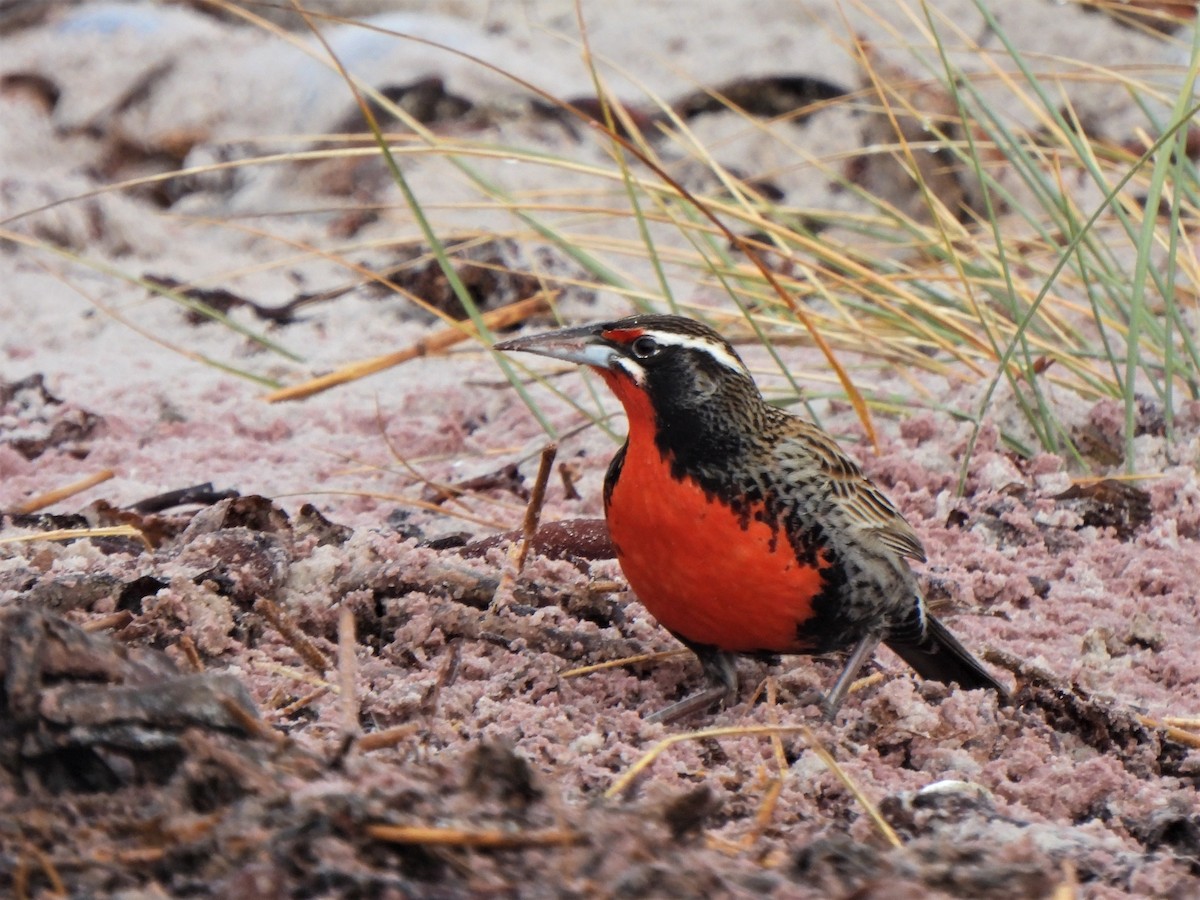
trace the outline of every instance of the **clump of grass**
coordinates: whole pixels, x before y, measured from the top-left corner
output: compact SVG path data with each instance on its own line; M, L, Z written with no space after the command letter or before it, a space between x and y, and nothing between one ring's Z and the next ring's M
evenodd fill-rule
M562 229L535 202L526 203L465 166L471 150L425 132L422 136L474 180L488 197L502 201L529 230L514 232L520 239L547 241L579 262L597 286L624 293L639 309L682 309L672 282L688 272L695 283L719 285L729 299L728 308L703 313L765 345L791 388L776 399L795 403L803 396L778 347L797 337L820 347L871 434L870 413L843 360L915 370L984 384L978 407L947 411L981 426L1003 381L1026 423L1028 435L1007 434L1009 445L1025 455L1044 449L1086 463L1055 411L1055 391L1122 400L1126 410L1126 465L1134 465L1133 441L1139 396L1148 393L1162 406L1169 432L1178 397L1200 397L1200 361L1193 332L1195 297L1178 286L1195 274L1185 227L1196 197L1195 170L1185 154L1197 52L1183 71L1156 65L1141 74L1025 57L981 3L993 46L984 48L925 6L908 11L924 28L925 44L903 46L914 81L899 85L866 44L856 43L866 87L842 100L892 123L895 140L866 151L899 162L923 200L914 213L860 188L837 159L806 159L813 172L857 194L867 211L803 210L804 216L764 201L720 166L664 100L651 98L677 142L711 168L723 192L699 197L676 181L649 137L638 133L620 105L608 101L599 67L593 69L602 115L591 131L609 144L613 166L588 172L599 182L619 183L636 236L625 241ZM1062 86L1074 78L1108 81L1128 92L1149 116L1155 130L1136 146L1087 133ZM968 184L974 200L936 192L924 161L933 158ZM646 264L654 280L641 286L608 260L625 253ZM985 65L971 74L955 68L948 45L971 50ZM413 216L433 245L438 239L416 197L404 187ZM403 189L403 176L382 133L376 128L376 139ZM940 110L921 103L931 90L942 95ZM789 261L789 271L766 265L769 256ZM566 210L580 216L596 209L582 202ZM550 165L574 166L570 160L541 160Z
M861 88L793 115L818 117L841 105L886 137L852 154L910 181L915 203L873 193L842 156L812 157L793 144L782 123L744 116L745 131L784 145L806 177L836 184L853 201L834 208L790 209L726 169L668 100L648 94L647 116L633 116L605 90L606 65L588 50L586 21L578 22L582 54L593 76L599 112L580 110L543 88L508 75L515 87L577 122L593 150L573 155L436 133L344 69L325 44L329 64L338 68L370 128L374 149L349 135L311 151L264 155L224 165L251 167L305 159L337 159L370 152L382 158L403 199L407 216L468 315L470 339L490 346L489 323L457 273L452 243L471 212L507 211L513 226L493 235L530 249L550 246L575 266L574 275L541 273L547 290L603 290L624 296L632 307L705 315L737 339L760 343L779 375L769 380L776 403L805 403L813 374L792 372L785 347L798 342L818 347L831 372L829 393L850 400L871 437L873 410L934 408L979 426L994 414L999 385L1023 422L1003 435L1018 453L1055 452L1090 468L1056 410L1060 392L1123 402L1126 421L1125 464L1132 469L1137 408L1148 397L1161 408L1169 437L1179 401L1200 397L1200 349L1197 345L1197 264L1189 231L1196 212L1197 175L1187 152L1188 122L1197 110L1192 92L1200 53L1170 37L1186 66L1157 64L1133 72L1022 54L982 1L977 4L988 31L983 45L924 3L901 5L920 41L893 31L887 48L845 37L863 72ZM1144 110L1149 130L1120 141L1089 131L1065 89L1074 79L1111 84ZM476 193L476 202L446 207L408 180L406 160L435 157ZM980 385L975 403L954 409L927 388L900 398L879 389L873 374L881 368L907 375L921 389L921 375ZM351 260L363 247L352 240L320 248L279 236L289 264L304 256L337 261L364 280L396 286ZM501 160L555 170L573 185L552 195L509 188ZM496 361L553 438L554 431L518 362ZM712 190L689 189L677 175L682 158L709 170ZM678 299L702 289L724 302L699 310ZM230 4L218 4L294 43L299 39ZM304 13L313 33L346 21ZM375 110L383 109L406 131L386 133ZM580 411L600 421L599 399ZM970 72L956 64L966 49L974 61ZM145 285L179 303L187 299L176 292ZM447 313L429 310L457 328Z

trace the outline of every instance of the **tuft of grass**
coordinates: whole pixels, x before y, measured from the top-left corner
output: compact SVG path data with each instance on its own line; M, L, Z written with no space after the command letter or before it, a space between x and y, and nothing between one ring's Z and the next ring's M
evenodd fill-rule
M895 7L909 22L903 31L861 5L887 43L837 35L863 72L859 88L772 119L750 116L716 92L743 136L771 144L792 164L775 175L835 186L841 195L826 208L796 208L766 197L755 182L721 165L722 151L667 99L648 92L639 116L606 88L613 67L592 50L581 12L576 40L596 94L596 114L457 49L440 49L490 71L576 126L582 144L555 152L432 129L347 70L320 35L328 27L377 27L295 8L319 43L314 45L225 0L209 2L322 59L341 74L371 134L325 135L308 150L277 152L265 138L261 155L183 172L193 174L375 156L382 160L404 203L390 215L411 225L395 242L418 241L435 261L470 322L467 339L490 348L489 322L458 272L463 237L511 240L529 260L550 247L573 271L537 272L546 293L600 291L623 297L632 308L704 316L736 340L762 347L763 378L774 402L816 410L815 397L848 399L871 439L874 414L932 410L972 424L971 448L984 422L998 422L1006 445L1023 456L1046 450L1066 456L1083 472L1093 468L1060 416L1063 397L1112 398L1125 407L1125 469L1133 471L1138 408L1148 399L1161 408L1170 438L1177 405L1200 396L1197 282L1200 274L1191 236L1200 188L1187 148L1200 44L1162 37L1186 63L1121 69L1023 53L982 0L976 3L986 34L972 37L928 4L912 1ZM268 269L316 259L336 262L354 279L394 291L459 329L450 316L355 260L369 245L350 238L315 247L272 229L269 217L254 230L281 250ZM1068 87L1076 82L1106 85L1127 95L1146 114L1146 133L1113 137L1095 132L1070 102ZM820 157L805 150L788 123L849 112L870 139ZM553 439L556 431L543 407L546 390L566 396L516 361L497 357L497 364ZM292 367L291 384L308 375L295 353L220 316L233 342L249 337L273 351L271 378L240 366L236 373L265 382ZM437 160L474 198L446 204L407 175L412 162ZM179 304L189 299L106 263L67 255L111 277L146 286ZM510 185L505 166L546 171L553 192ZM863 167L880 167L905 192L882 192L860 174ZM512 224L484 232L462 227L471 217L500 213ZM795 344L816 349L820 371L795 372ZM594 389L579 412L605 428L600 393ZM6 230L0 235L36 251L66 253L43 242ZM173 172L111 186L128 191L181 173ZM390 133L375 111L382 110L404 130ZM948 384L975 385L967 390L945 399ZM900 395L891 382L905 378L912 389ZM437 44L393 32L394 40ZM231 220L208 227L249 228ZM689 165L705 178L681 176ZM703 308L684 299L705 295Z

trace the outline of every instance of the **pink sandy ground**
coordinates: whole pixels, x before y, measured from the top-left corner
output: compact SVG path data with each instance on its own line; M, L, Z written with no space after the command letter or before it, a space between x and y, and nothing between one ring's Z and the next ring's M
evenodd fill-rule
M755 824L779 767L764 737L732 736L674 745L624 797L602 799L616 778L673 729L641 720L697 683L696 665L685 657L564 678L565 669L675 646L620 587L615 563L533 559L487 610L479 597L506 568L503 550L470 560L420 545L426 539L518 527L525 500L500 486L430 512L422 479L453 484L518 463L527 485L546 435L478 346L419 361L297 404L266 405L263 388L186 357L181 349L286 381L410 344L429 331L403 298L355 292L271 329L242 309L233 318L304 355L303 365L286 361L213 324L189 324L180 308L107 270L51 254L50 245L128 275L157 274L234 290L269 306L347 280L345 269L304 249L321 246L369 263L385 256L366 242L416 233L386 181L374 182L386 209L349 250L334 234L339 209L362 201L328 194L330 172L296 167L240 170L232 182L206 183L164 211L139 194L102 193L2 224L19 238L0 251L0 383L40 373L61 405L15 400L0 412L0 511L105 468L116 477L51 509L58 514L121 505L199 482L271 498L295 520L305 502L351 530L344 540L320 543L293 527L211 523L145 552L84 542L0 544L0 609L25 607L60 584L89 587L55 610L80 625L112 612L127 584L147 575L166 584L137 603L116 639L178 653L186 634L207 668L236 674L289 743L284 751L230 735L192 737L186 763L158 784L133 780L110 793L49 792L33 777L0 767L0 886L43 877L35 852L46 853L74 894L414 896L1039 896L1073 883L1081 896L1194 896L1200 892L1200 755L1134 718L1200 715L1196 585L1200 580L1200 405L1181 404L1172 436L1139 436L1137 465L1150 501L1148 520L1129 532L1085 524L1088 505L1054 499L1075 474L1055 455L1017 459L985 427L962 498L954 488L969 428L936 412L881 420L877 454L843 405L820 403L821 416L904 511L928 549L923 583L966 644L1048 673L1020 673L1016 705L998 708L994 697L917 683L894 657L880 653L883 680L852 697L834 725L795 699L831 682L835 661L743 662L743 692L774 675L777 703L731 706L687 726L808 725L899 831L904 846L889 850L849 792L799 736L783 738L785 773L770 816ZM178 7L84 5L5 34L1 73L48 77L61 92L53 111L16 89L1 93L0 217L102 187L114 146L163 147L174 131L204 135L193 152L208 160L263 135L322 132L347 111L329 86L264 32ZM761 4L752 27L731 5L709 1L696 22L641 2L588 13L593 45L662 94L741 75L799 71L854 82L853 68L830 34L869 33L879 22L829 4ZM454 23L418 11L408 25L459 41L565 93L587 91L575 48L552 37L575 27L548 4L441 4ZM255 596L269 595L333 658L339 609L355 612L358 722L368 732L414 722L415 732L393 747L341 757L340 701L332 690L289 717L279 711L337 674L307 672L291 646L249 610ZM1160 46L1092 15L1050 4L1009 3L1005 22L1036 52L1071 46L1081 59L1147 60ZM491 851L388 844L365 836L366 822L582 833L582 844ZM612 440L593 427L562 439L558 458L577 469L580 500L552 480L545 517L594 516ZM509 84L416 52L400 56L401 83L434 66L451 88L502 108ZM602 152L517 112L471 137L532 143L595 160ZM1115 404L1057 396L1064 422L1118 442L1122 415ZM412 181L427 203L462 200L466 191L432 162L413 161ZM94 429L27 459L12 440L44 437L84 411L97 417ZM574 293L562 308L576 319L627 310L624 299ZM437 210L445 227L512 228L495 211ZM583 420L578 411L535 387L554 424L567 433ZM973 408L979 385L940 386L947 407ZM585 406L595 405L579 377L553 382ZM512 166L516 190L536 187L549 175ZM815 355L794 349L795 372L814 371ZM968 5L941 4L961 22L978 24ZM907 384L893 373L873 371L881 389ZM797 203L824 190L796 181ZM1 519L0 539L30 532ZM212 767L229 786L216 790L202 776ZM505 749L528 762L531 786ZM1002 396L995 419L1012 420Z

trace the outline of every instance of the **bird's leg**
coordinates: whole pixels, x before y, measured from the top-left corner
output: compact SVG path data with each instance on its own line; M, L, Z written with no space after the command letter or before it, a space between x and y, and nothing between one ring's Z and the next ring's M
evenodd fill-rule
M712 647L684 642L697 655L710 686L686 697L646 717L645 722L668 724L705 709L716 702L727 703L736 696L738 685L735 656Z
M848 657L836 682L822 703L824 714L828 720L833 720L848 693L851 686L865 662L872 657L882 639L881 635L868 631L857 643Z

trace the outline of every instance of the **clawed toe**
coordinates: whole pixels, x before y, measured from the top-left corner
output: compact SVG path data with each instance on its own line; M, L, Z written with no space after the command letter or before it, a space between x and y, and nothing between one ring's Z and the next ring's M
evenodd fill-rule
M683 641L696 655L703 669L710 686L646 717L644 721L668 724L709 708L713 704L719 702L725 705L736 699L738 687L735 655L707 646Z
M726 687L715 685L690 695L644 718L647 723L656 723L669 724L698 712L706 710L713 704L719 702L727 702L734 697L734 692L729 691Z

